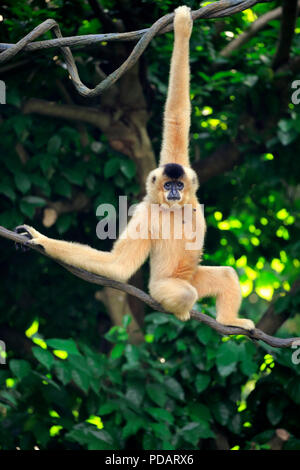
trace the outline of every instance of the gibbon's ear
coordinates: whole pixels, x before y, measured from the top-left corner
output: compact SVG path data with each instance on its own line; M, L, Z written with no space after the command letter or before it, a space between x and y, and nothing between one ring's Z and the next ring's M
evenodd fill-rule
M161 166L172 163L181 165L186 167L190 167L189 158L189 140L190 118L191 107L190 100L190 90L189 83L190 79L189 58L189 41L192 28L192 20L190 10L187 6L181 6L175 10L174 25L174 46L171 61L168 92L164 113L163 130L163 139L159 165Z

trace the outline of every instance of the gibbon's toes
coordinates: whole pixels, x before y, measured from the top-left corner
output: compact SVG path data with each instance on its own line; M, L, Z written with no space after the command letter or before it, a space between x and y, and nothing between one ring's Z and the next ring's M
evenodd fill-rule
M179 320L184 321L188 321L190 318L190 313L188 310L187 312L183 312L177 313L175 315Z
M255 325L253 321L249 319L247 319L235 318L237 319L224 321L219 319L217 321L222 324L228 326L234 326L242 328L250 331L255 329Z
M15 228L13 231L18 234L21 235L25 236L28 240L31 240L33 238L29 231L27 229L25 225L21 225L16 227ZM22 252L26 252L30 249L28 245L15 242L15 248L16 250L20 250Z

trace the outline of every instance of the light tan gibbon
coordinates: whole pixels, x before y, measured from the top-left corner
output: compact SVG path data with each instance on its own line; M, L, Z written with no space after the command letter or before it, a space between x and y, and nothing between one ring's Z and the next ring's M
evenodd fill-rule
M175 38L170 70L168 94L164 114L163 139L159 167L149 173L146 184L147 192L142 202L138 205L126 229L115 243L111 252L102 252L85 245L48 238L27 225L16 227L17 233L25 233L30 239L29 244L41 245L50 256L66 263L106 277L125 282L138 270L150 253L151 274L149 286L150 294L168 311L173 312L180 320L187 321L190 317L190 311L197 300L207 296L216 296L217 321L225 325L237 326L250 330L254 328L252 320L237 318L241 300L241 292L238 278L233 268L204 266L199 265L206 227L202 209L196 197L198 185L196 173L190 168L188 147L191 109L189 83L190 78L189 61L189 42L192 29L192 21L189 7L181 6L175 10L174 26ZM163 236L162 233L166 225L163 218L169 215L170 225L169 236ZM152 206L158 207L157 217L152 217ZM178 221L180 226L188 230L182 230L181 236L177 235ZM137 229L143 230L144 236L136 237ZM184 210L189 206L190 212Z

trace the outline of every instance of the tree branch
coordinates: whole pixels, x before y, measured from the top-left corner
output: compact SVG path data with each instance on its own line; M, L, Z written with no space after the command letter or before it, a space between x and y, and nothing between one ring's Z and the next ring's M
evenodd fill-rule
M278 314L275 309L275 303L277 302L272 302L266 311L257 324L258 328L262 328L265 332L266 330L270 335L274 334L289 317L289 312L286 310ZM289 292L289 296L293 296L297 293L300 288L300 280L296 280L292 286L291 290Z
M281 18L283 11L283 7L278 7L262 15L255 21L251 25L248 29L234 39L220 52L220 56L227 58L234 52L245 44L249 41L268 25L269 22L277 19ZM300 1L298 0L298 9L300 6Z
M153 38L158 34L162 34L173 29L173 23L174 13L170 13L159 19L149 28L135 32L125 33L114 33L68 38L63 38L58 24L53 19L48 19L34 29L16 44L0 44L0 48L3 52L0 55L0 63L6 62L23 50L36 50L47 47L60 47L65 61L68 72L77 91L81 95L87 97L92 97L99 96L102 92L110 87L130 68L135 64ZM94 88L90 89L81 82L72 52L68 46L96 44L96 42L118 40L134 40L140 39L129 56L118 69L113 72ZM251 7L258 3L264 3L271 0L220 0L197 10L192 12L193 21L200 18L217 18L231 15ZM50 41L44 41L37 43L32 43L38 37L51 29L58 39Z
M294 344L300 342L300 338L279 338L271 336L256 328L252 331L248 331L238 327L225 326L219 323L214 319L207 315L199 312L195 310L191 310L191 317L198 321L207 325L222 335L244 335L254 340L260 340L268 344L273 347L284 348L290 347ZM76 276L88 282L120 290L137 298L148 305L155 310L165 313L170 313L163 308L159 303L143 291L131 285L113 280L61 262L54 259L59 264ZM49 255L46 254L42 248L29 244L27 238L0 226L0 236L26 246L52 259Z

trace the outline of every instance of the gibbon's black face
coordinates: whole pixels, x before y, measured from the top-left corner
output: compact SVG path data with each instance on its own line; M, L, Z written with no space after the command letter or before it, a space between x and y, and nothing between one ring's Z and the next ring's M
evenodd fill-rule
M182 166L178 164L173 163L165 164L163 175L169 179L164 183L164 189L166 192L166 199L169 201L180 201L182 196L180 192L184 190L184 183L180 180L184 175L184 170Z
M182 191L184 187L184 183L180 181L167 181L166 183L165 181L164 188L167 192L168 191L167 199L171 201L171 200L175 201L176 200L181 200L180 191Z

